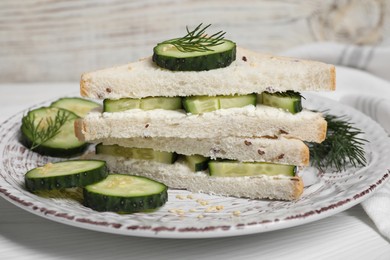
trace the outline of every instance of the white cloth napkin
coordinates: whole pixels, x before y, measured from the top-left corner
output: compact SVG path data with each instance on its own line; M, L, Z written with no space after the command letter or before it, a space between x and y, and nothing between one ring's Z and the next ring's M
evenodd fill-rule
M296 48L283 53L283 55L322 61L329 63L358 69L366 71L383 79L390 81L389 64L390 66L390 48L377 47L373 46L356 46L333 43L317 43ZM378 85L374 86L365 85L364 82L356 82L352 88L347 91L343 88L341 96L337 96L340 102L347 104L363 112L375 120L390 134L390 82L378 81ZM385 186L368 199L362 203L363 208L375 224L379 232L390 241L390 181ZM389 156L389 169L390 167L390 154Z

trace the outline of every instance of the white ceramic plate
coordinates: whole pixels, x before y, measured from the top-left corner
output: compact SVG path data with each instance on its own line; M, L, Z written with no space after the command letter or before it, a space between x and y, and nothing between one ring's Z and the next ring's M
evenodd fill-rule
M330 100L313 95L305 94L306 100L306 107L319 110L327 110L334 115L345 115L361 129L365 132L365 137L369 142L365 149L368 162L367 166L359 169L349 168L343 173L332 173L304 172L304 179L312 184L305 188L303 195L298 201L291 202L243 199L190 193L182 190L169 190L169 200L165 206L156 211L148 213L138 213L130 215L121 215L113 213L99 213L83 206L78 198L77 193L69 192L66 197L59 193L51 197L40 197L28 192L24 188L24 175L27 170L57 159L38 155L24 148L18 141L21 117L26 111L20 112L3 123L0 127L0 151L1 155L0 168L0 195L17 206L45 218L70 225L93 230L117 234L148 237L187 238L222 237L264 232L296 226L318 220L332 215L349 208L369 197L389 179L390 175L386 156L390 153L390 140L380 126L369 118L351 108ZM213 206L224 206L219 210L211 210Z

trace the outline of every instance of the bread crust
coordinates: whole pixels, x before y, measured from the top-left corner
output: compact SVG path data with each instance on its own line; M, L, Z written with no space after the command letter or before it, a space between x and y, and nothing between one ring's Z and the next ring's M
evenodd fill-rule
M330 68L330 88L329 88L331 91L335 91L336 89L336 71L335 66L332 65Z
M319 124L319 129L318 134L319 134L318 138L320 144L322 142L326 139L327 129L327 122L328 121L324 120Z
M88 87L88 86L90 83L88 81L88 75L86 74L82 74L80 81L80 95L84 97L87 97L89 92Z
M84 131L85 133L85 128L83 132L83 127L84 125L82 119L76 119L74 122L74 131L77 138L81 141L85 141L85 137L83 133Z
M298 199L302 194L304 189L304 184L302 178L298 176L296 176L289 179L295 183L294 194L294 196L293 194L294 199Z
M302 163L304 166L308 166L310 162L310 151L308 147L308 146L305 145L305 149L302 149L301 159L302 158L303 158Z

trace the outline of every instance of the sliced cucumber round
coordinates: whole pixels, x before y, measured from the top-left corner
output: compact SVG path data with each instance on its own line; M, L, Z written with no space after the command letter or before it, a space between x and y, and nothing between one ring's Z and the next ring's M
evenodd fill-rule
M197 114L214 111L220 109L224 109L236 107L243 107L249 105L256 105L257 100L256 99L256 94L250 94L246 95L222 96L197 96L185 97L183 100L183 106L187 113Z
M64 188L81 187L91 184L106 178L108 174L105 161L97 160L70 160L72 161L67 161L55 163L49 163L43 166L32 169L25 174L25 187L31 192L43 190L51 190Z
M49 106L54 107L56 107L66 109L74 113L78 116L80 117L84 117L88 112L95 108L100 107L98 103L88 100L81 98L75 97L71 97L73 98L61 98L54 102Z
M86 186L83 190L84 200L84 205L98 211L109 211L121 213L129 213L153 209L164 205L168 199L167 186L162 183L143 177L120 174L111 174L105 179L97 183Z
M261 103L264 105L270 106L283 109L290 112L290 113L294 114L299 112L302 111L302 106L301 97L300 93L292 91L288 91L284 92L277 92L273 93L265 92L261 93Z
M154 49L153 60L160 67L174 71L199 71L210 70L229 66L236 58L236 44L228 39L221 40L222 44L217 45L209 48L209 50L201 51L182 51L169 42L175 41L175 39L158 44Z
M297 169L297 167L293 165L289 165L277 164L261 162L242 162L234 161L225 160L221 161L211 161L208 163L209 171L209 175L217 177L230 177L249 176L266 175L271 176L278 175L295 176Z
M43 107L29 111L26 116L23 117L21 129L22 137L21 142L27 147L40 154L58 157L67 157L79 154L83 152L87 148L88 144L85 142L79 141L75 135L74 130L74 121L79 117L71 111L59 108L51 107Z
M183 108L182 107L181 97L146 97L148 98L136 99L128 98L124 98L116 100L105 99L103 103L104 109L103 107L104 112L118 112L133 109L151 110L156 109L175 110Z
M144 160L149 160L167 164L173 164L177 158L177 154L169 152L158 151L148 148L136 148L124 147L117 145L108 145L98 144L95 148L96 154L103 154L115 156L119 156L133 159Z

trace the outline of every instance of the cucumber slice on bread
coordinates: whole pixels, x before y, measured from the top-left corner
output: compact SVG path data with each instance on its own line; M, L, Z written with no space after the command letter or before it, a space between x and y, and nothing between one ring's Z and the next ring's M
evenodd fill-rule
M54 163L49 163L43 166L32 169L25 174L25 185L27 189L32 192L36 191L78 187L82 187L101 180L107 177L106 163L105 161L97 160L73 160Z
M194 172L200 171L207 170L208 166L208 161L209 163L210 158L199 155L193 155L189 156L185 156L185 161L190 169Z
M302 106L301 97L300 93L292 91L287 91L285 92L276 92L274 93L264 92L260 95L259 95L261 98L260 102L264 105L271 106L276 108L280 108L294 114L299 112L302 111Z
M151 110L156 109L175 110L183 108L182 107L181 97L148 97L146 98L138 99L126 98L122 98L117 100L105 99L103 102L103 108L104 112L118 112L133 109Z
M206 112L214 111L220 109L224 109L238 107L243 107L249 105L256 105L256 94L250 94L248 95L221 96L197 96L185 97L183 100L183 106L187 113L198 114Z
M172 164L176 161L177 157L176 153L157 151L147 148L135 148L125 147L117 145L108 145L98 144L95 148L96 154L103 154L128 158L134 159L145 160L150 160L162 163L168 164Z
M219 177L233 177L252 176L265 175L272 176L276 175L295 176L298 167L291 165L275 164L271 163L259 162L243 162L224 160L216 161L211 161L208 163L209 171L210 176Z
M176 47L172 42L178 39L172 39L172 40L161 43L154 47L152 59L159 67L174 71L203 71L226 67L230 65L236 58L236 45L234 42L225 39L220 41L222 43L211 47L206 48L208 49L193 51L183 51Z
M89 207L97 211L111 211L121 213L129 213L153 209L164 205L168 199L167 186L159 182L143 177L120 174L111 174L105 179L97 183L86 186L83 190L84 202L85 206Z

